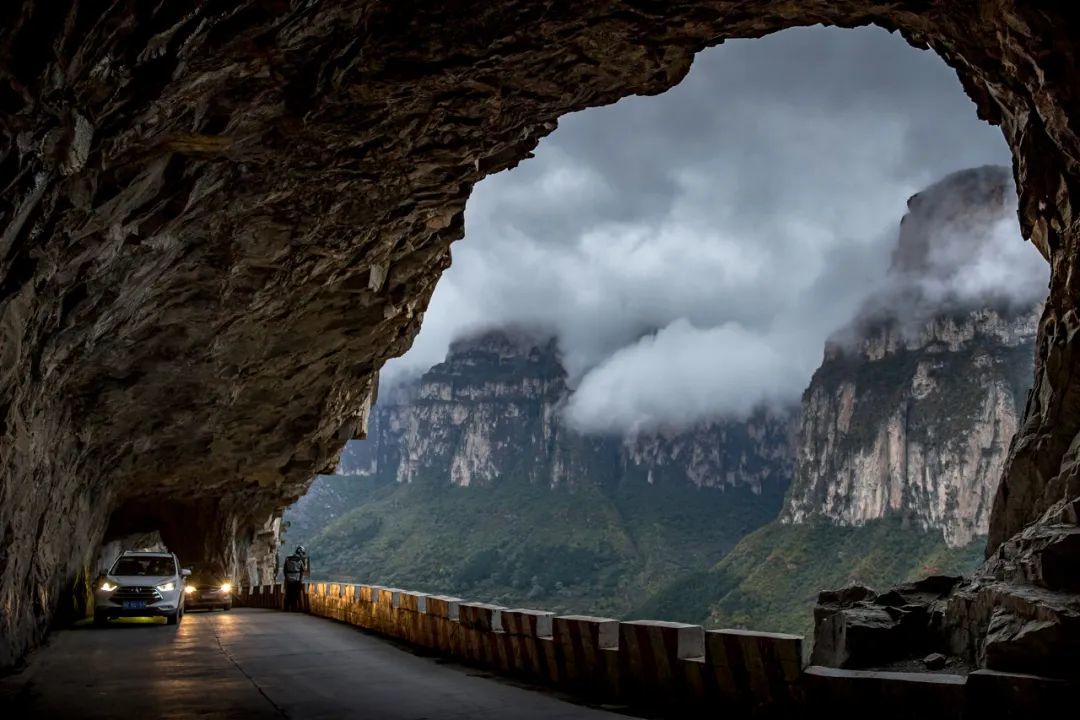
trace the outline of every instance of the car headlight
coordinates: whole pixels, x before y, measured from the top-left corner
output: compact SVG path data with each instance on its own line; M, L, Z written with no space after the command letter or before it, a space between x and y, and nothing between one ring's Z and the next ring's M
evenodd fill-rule
M111 592L115 590L117 586L105 580L100 586L99 590L106 592Z
M174 582L168 582L157 586L158 591L166 592L174 590L176 586Z
M220 588L221 592L227 593L231 592L232 587L230 583L223 583Z
M195 592L196 591L196 587L192 585L189 585L185 586L184 591L186 594L190 594Z

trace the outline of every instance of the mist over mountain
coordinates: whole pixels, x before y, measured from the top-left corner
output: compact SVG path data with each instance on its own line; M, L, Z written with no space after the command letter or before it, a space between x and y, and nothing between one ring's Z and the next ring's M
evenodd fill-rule
M682 573L706 570L747 534L776 517L792 474L795 408L755 411L744 419L701 422L691 427L624 434L583 434L569 423L563 410L570 391L555 341L512 327L455 341L445 361L380 397L370 419L367 439L348 443L334 477L318 477L308 494L289 510L287 538L309 547L323 577L363 580L455 593L510 604L531 604L564 611L624 614L646 593L657 590Z
M918 333L929 320L950 311L959 312L988 307L1007 316L1026 313L1044 301L1048 293L1049 265L1031 244L1020 242L1016 221L1017 201L1011 170L1002 166L983 166L953 173L910 198L885 282L866 298L854 320L831 337L832 342L856 341L874 326L888 321L907 334Z
M541 328L555 337L573 394L566 411L579 430L601 434L689 426L702 419L743 417L761 403L796 402L819 363L824 341L856 314L866 298L885 283L904 199L958 168L1007 163L1009 156L999 132L977 119L953 72L931 53L919 52L883 30L804 28L749 42L730 41L700 54L685 81L662 96L629 98L614 105L565 117L528 162L478 185L466 209L466 238L453 246L454 264L441 279L412 352L384 369L385 385L420 374L444 359L451 341L487 330L518 326ZM1027 252L1013 216L1004 215L1002 237L1012 252Z
M969 572L980 562L994 494L1033 379L1034 345L1049 267L1032 246L1018 243L1013 224L1015 201L1010 171L1001 167L980 167L952 174L912 197L896 238L888 278L865 301L856 318L828 341L822 362L803 393L792 481L779 520L750 534L710 571L681 577L637 608L639 613L688 621L807 633L813 630L811 611L818 590L855 583L881 587L928 575Z

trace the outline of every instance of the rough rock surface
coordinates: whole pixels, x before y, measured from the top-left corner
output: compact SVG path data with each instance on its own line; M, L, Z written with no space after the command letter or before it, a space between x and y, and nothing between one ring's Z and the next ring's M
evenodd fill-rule
M1075 500L1052 508L1041 520L1001 546L982 571L972 578L930 578L880 594L861 587L820 594L815 614L815 642L813 663L840 667L865 668L897 667L929 653L944 653L964 665L999 671L1027 673L1080 681L1080 596L1076 568L1080 558L1080 501Z
M960 295L967 278L957 276L981 249L1001 240L997 235L1015 208L1009 175L1004 168L988 167L958 172L913 197L901 226L888 283L867 301L859 317L828 342L824 360L804 394L795 475L781 521L801 524L816 515L842 525L858 525L888 515L899 515L924 529L940 530L949 546L963 546L988 533L993 498L1032 382L1035 339L1042 298L1038 290L1011 298L1001 292Z
M815 641L811 660L812 664L846 668L881 668L945 650L944 642L934 634L935 623L941 623L937 605L962 581L959 577L932 576L923 580L901 586L881 594L862 586L852 586L839 591L828 591L820 593L815 611Z
M696 51L730 37L756 37L794 25L878 23L938 52L955 68L983 118L1000 125L1014 154L1023 228L1053 265L1052 293L1040 326L1036 384L996 502L991 525L991 550L1064 498L1080 495L1073 442L1080 431L1077 234L1070 202L1080 189L1076 39L1080 31L1070 6L1012 2L692 0L671 3L642 0L378 3L361 0L208 0L196 4L127 0L59 6L39 0L17 0L0 5L0 515L0 665L10 664L41 638L70 583L90 566L100 540L144 522L160 525L165 542L239 563L253 548L264 558L276 515L357 431L382 361L408 347L454 240L462 235L462 208L476 180L521 161L563 114L632 94L661 92L682 79ZM118 508L123 527L109 527Z
M804 395L795 478L781 519L799 524L817 515L843 525L857 525L892 514L901 515L922 528L940 530L949 546L958 547L987 534L993 498L1030 384L1037 315L1033 312L1017 317L1003 317L991 309L981 309L950 320L926 324L920 336L905 341L895 327L883 326L858 349L833 348Z

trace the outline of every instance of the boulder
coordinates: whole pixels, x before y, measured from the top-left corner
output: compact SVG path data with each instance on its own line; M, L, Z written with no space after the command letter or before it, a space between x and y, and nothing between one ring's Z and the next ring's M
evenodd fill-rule
M942 669L946 667L948 661L945 655L938 653L932 653L923 659L923 663L927 670L933 671Z

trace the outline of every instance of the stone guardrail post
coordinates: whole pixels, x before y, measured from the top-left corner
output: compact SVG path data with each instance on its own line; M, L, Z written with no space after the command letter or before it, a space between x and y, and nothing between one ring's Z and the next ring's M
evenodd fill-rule
M557 669L554 649L553 624L554 613L528 609L502 610L501 621L505 635L503 639L506 646L505 654L507 661L506 672L529 679L553 683L557 681Z
M460 611L460 605L465 600L449 596L431 595L426 598L426 610L425 615L431 629L431 643L428 647L448 656L458 658L462 658L462 629L459 621Z
M461 642L461 656L467 661L496 670L506 660L499 660L502 649L501 636L502 632L501 613L507 608L486 603L472 602L463 602L458 605Z
M690 683L705 700L713 699L725 705L755 711L765 708L783 708L799 704L801 700L802 652L802 636L729 629L705 632L705 659L702 679L693 678Z
M681 623L641 620L620 623L618 644L623 695L634 704L666 706L685 700L691 691L681 660L704 658L705 636L703 627Z
M618 644L619 622L615 619L586 616L555 616L553 620L553 636L556 659L557 682L568 689L590 695L609 694L617 697L620 693Z
M422 592L402 591L398 598L398 620L400 637L411 644L423 647L427 646L424 636L424 625L423 618L426 613L426 604L427 594Z

